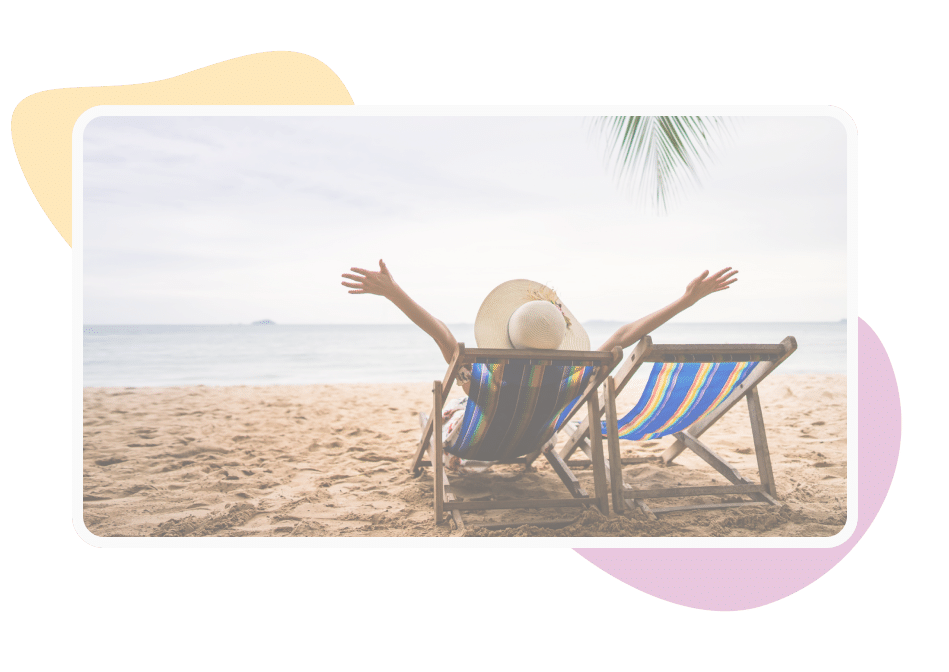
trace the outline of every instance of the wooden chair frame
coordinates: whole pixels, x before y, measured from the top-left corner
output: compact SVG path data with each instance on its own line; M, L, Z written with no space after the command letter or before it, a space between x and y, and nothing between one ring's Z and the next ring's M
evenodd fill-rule
M614 376L608 376L595 414L591 412L567 442L560 455L567 465L576 466L589 464L589 460L574 461L569 458L578 448L587 452L586 437L589 433L590 419L606 414L609 452L606 468L609 478L614 511L624 513L629 499L653 520L656 514L687 510L712 509L768 504L777 505L777 497L757 385L797 349L796 340L791 335L776 345L654 345L647 335L635 347L629 358ZM623 482L622 464L643 463L649 458L621 458L619 451L616 404L616 395L623 389L644 362L735 362L756 361L760 362L744 381L711 413L684 430L673 434L678 440L661 455L666 465L686 449L690 449L732 484L721 486L636 489ZM755 483L743 476L724 459L698 438L743 398L747 400L760 482ZM655 498L700 496L702 495L747 495L751 501L691 505L651 509L644 500Z
M568 420L586 403L590 417L599 417L602 411L597 390L609 374L622 359L622 349L616 346L611 352L591 351L484 349L467 349L459 342L457 352L442 381L434 381L432 413L423 430L419 444L412 461L411 470L418 475L425 466L434 466L434 509L436 526L441 523L447 510L459 529L464 529L461 511L500 509L586 507L594 505L605 515L609 515L608 485L601 433L596 431L590 438L595 494L592 498L580 485L577 478L555 450L543 450L543 454L573 497L560 499L533 499L460 502L453 495L443 461L442 415L445 398L463 365L478 363L506 363L511 360L530 360L535 363L549 365L559 361L597 367L583 392L564 422ZM496 462L504 464L530 464L543 446L537 445L524 452L528 456ZM509 525L486 525L489 529L525 524L553 527L571 522L561 520L524 521ZM427 451L431 456L424 460Z

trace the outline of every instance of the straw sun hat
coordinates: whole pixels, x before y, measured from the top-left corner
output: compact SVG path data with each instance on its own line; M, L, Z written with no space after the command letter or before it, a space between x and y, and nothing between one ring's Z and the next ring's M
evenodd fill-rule
M540 283L528 280L518 279L503 283L490 292L480 307L474 325L475 337L478 348L521 349L552 349L590 351L590 339L578 321L557 296L553 290Z

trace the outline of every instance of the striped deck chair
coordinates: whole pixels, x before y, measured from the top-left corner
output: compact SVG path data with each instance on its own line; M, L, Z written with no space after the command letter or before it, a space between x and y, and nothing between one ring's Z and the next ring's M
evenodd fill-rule
M797 348L796 340L789 336L778 345L654 345L647 335L638 343L631 356L616 375L608 377L601 396L601 406L607 419L600 423L602 434L608 437L609 454L607 467L614 510L621 514L630 500L653 519L657 513L766 504L776 505L776 492L758 392L756 386ZM634 489L622 481L622 465L645 461L649 458L620 459L618 439L640 440L660 438L671 434L678 440L663 453L662 459L667 465L687 447L732 483L723 486ZM747 401L760 482L755 483L746 478L700 440L700 436L744 397ZM653 366L641 398L625 416L617 417L615 397L645 362L652 362ZM748 500L651 509L644 500L655 498L700 496L705 495L746 495ZM589 424L588 418L581 424L562 450L561 457L570 466L578 463L569 459L577 447L584 450Z
M586 403L590 417L600 417L597 389L623 357L619 347L610 352L590 352L547 350L467 349L458 343L458 351L443 381L435 381L433 387L433 411L425 426L411 468L417 475L424 466L434 466L435 522L440 525L447 510L458 528L464 528L461 511L497 509L552 508L597 506L604 514L608 514L608 489L601 433L596 431L591 438L595 496L591 498L573 473L554 450L544 450L543 454L570 492L572 498L459 502L452 493L443 462L443 451L470 460L529 464L533 457L527 457L544 447L560 427ZM472 377L464 419L457 438L449 448L442 445L442 411L446 395L463 365L471 365ZM517 524L541 524L552 526L566 521L525 521Z

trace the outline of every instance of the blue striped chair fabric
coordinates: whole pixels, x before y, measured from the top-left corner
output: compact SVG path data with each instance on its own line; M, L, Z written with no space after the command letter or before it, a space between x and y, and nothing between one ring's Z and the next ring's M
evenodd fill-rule
M506 364L492 363L477 363L472 365L472 375L467 406L461 429L455 442L444 450L465 459L484 461L497 461L517 458L536 450L550 439L572 409L590 380L594 367L570 364L535 364L527 360L510 360Z
M655 363L640 399L635 406L618 421L619 437L623 439L636 440L654 439L681 431L712 412L738 387L742 384L759 362L744 362L696 363ZM607 435L607 426L605 420L601 424L603 435Z

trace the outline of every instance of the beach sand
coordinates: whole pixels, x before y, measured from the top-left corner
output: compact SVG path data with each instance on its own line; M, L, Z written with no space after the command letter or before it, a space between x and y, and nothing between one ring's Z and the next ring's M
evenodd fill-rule
M628 517L606 517L593 510L521 510L465 513L466 529L433 525L433 477L429 467L417 478L408 469L419 435L418 411L431 412L431 383L157 388L85 388L83 392L83 489L85 526L99 537L264 536L447 536L497 534L520 536L833 536L846 523L847 436L846 375L772 375L759 386L780 506L668 513L651 523L637 510ZM454 493L465 500L570 496L548 463L540 457L531 471L512 465L493 466L487 473L451 476ZM655 441L621 443L622 455L654 458L624 468L624 481L636 487L726 484L725 479L688 450L666 467L658 457L675 439L668 437ZM747 407L742 401L702 436L704 441L747 477L758 480ZM525 525L492 533L476 527L479 522L525 522L573 515L578 522L559 531ZM632 406L638 395L632 388L619 396L620 413ZM594 491L591 469L574 470L589 493ZM657 507L689 503L678 500L652 500ZM721 502L722 496L701 498L706 503Z

